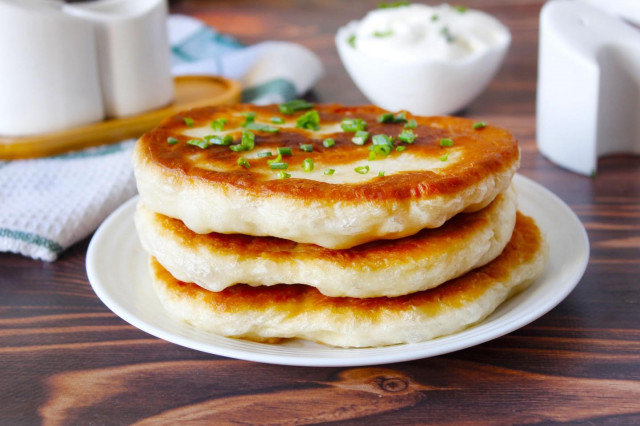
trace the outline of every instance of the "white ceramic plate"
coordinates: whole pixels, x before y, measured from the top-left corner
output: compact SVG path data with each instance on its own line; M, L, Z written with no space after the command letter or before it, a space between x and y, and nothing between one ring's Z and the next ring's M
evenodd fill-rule
M439 355L470 347L507 334L539 318L560 303L575 287L584 273L589 258L589 243L584 227L567 205L545 188L522 176L517 175L514 179L519 195L519 210L534 218L546 236L550 247L550 260L545 272L530 288L505 303L483 322L456 334L421 343L375 348L347 349L330 347L299 340L294 340L279 344L264 344L222 337L201 331L185 323L171 318L163 309L153 291L147 269L147 256L141 247L134 227L133 218L137 198L131 199L114 212L97 230L88 248L86 267L90 283L98 296L113 312L134 326L159 338L190 348L222 356L252 361L288 365L311 366L361 366L406 361Z

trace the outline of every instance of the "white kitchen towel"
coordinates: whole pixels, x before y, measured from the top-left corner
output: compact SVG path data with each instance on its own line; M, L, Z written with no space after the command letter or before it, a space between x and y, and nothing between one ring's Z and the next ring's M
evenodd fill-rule
M130 158L135 140L126 141L52 157L28 160L0 161L0 252L13 252L36 259L54 261L67 248L90 234L117 207L135 194L136 190ZM310 50L293 43L269 41L246 47L230 36L220 34L197 19L180 15L171 15L168 20L169 39L172 52L172 70L175 75L220 75L240 81L243 87L243 101L261 104L283 102L300 96L309 90L323 74L322 64Z

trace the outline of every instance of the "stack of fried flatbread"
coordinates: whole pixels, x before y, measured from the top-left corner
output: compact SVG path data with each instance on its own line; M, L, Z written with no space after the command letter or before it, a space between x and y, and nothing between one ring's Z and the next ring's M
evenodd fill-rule
M520 162L517 142L509 132L486 123L451 117L418 117L406 112L390 113L373 106L349 107L295 101L281 105L237 105L197 109L175 115L138 140L133 157L140 199L135 218L140 241L150 256L150 270L156 293L169 314L204 330L225 336L270 342L285 338L299 338L342 347L368 347L423 341L456 332L481 321L509 297L527 287L542 272L547 254L545 242L534 221L518 212L512 180Z

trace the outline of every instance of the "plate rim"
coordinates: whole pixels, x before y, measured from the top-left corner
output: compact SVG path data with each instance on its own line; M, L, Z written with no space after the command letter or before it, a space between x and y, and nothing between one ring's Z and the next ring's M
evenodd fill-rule
M540 302L538 307L505 324L498 321L493 330L482 331L487 319L466 329L450 335L423 342L374 348L334 348L327 346L328 350L346 354L359 354L352 357L292 356L284 354L256 352L202 342L177 335L137 316L112 297L105 286L95 263L105 258L99 256L100 247L114 226L119 226L120 221L129 221L133 225L133 212L138 199L137 195L125 202L106 218L94 234L89 244L86 257L86 269L90 284L99 299L113 312L126 322L145 332L163 340L188 348L219 356L249 361L281 365L321 367L347 367L376 365L408 361L446 354L478 345L505 335L525 326L549 312L565 299L579 283L586 270L590 255L589 239L583 224L577 216L565 202L552 192L540 184L520 174L515 174L514 180L518 193L519 202L530 193L536 193L552 202L561 209L565 219L571 222L579 237L576 243L581 250L576 250L576 261L570 274L563 282L559 292L552 294ZM176 319L170 319L181 327L193 327ZM215 338L237 342L239 340L215 335ZM137 240L137 235L134 231L131 236ZM551 259L545 271L544 275L550 267ZM286 350L296 350L288 346ZM141 282L132 285L142 286ZM394 348L408 349L398 351ZM267 344L250 342L258 345ZM443 341L445 345L437 345Z

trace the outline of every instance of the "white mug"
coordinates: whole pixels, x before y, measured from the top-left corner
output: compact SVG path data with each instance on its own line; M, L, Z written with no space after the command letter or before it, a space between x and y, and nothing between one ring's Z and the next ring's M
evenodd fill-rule
M57 1L29 0L0 0L0 87L0 136L26 136L55 131L102 120L105 116L100 85L94 30L90 22L62 13L63 4Z
M170 53L166 31L167 4L165 0L102 0L91 2L64 5L64 12L92 23L96 31L98 60L106 113L107 117L119 117L132 115L164 106L170 103L173 97L173 81L170 69Z

